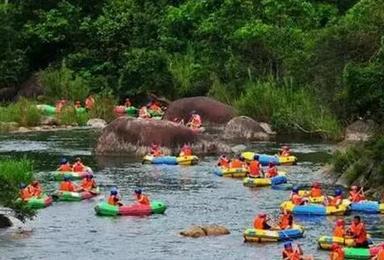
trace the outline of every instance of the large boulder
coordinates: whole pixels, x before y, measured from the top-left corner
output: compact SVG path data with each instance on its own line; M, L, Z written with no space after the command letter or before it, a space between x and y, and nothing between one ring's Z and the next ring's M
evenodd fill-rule
M211 154L231 151L230 147L224 144L219 142L215 139L210 139L193 131L187 127L175 124L172 122L163 120L139 119L124 117L119 117L113 121L106 127L103 130L102 134L99 138L96 147L96 153L99 155L118 155L122 153L135 153L142 156L148 152L148 147L153 143L159 144L163 147L167 153L176 153L184 143L189 143L196 154Z
M374 121L370 120L365 121L363 120L358 120L348 126L345 130L345 139L344 141L354 142L363 141L367 141L369 138L373 133L376 127Z
M180 99L173 102L169 105L164 115L164 119L172 121L175 119L182 119L186 122L190 119L192 111L195 110L201 117L204 124L208 123L219 124L225 124L235 116L235 111L232 107L210 98L206 97L198 96L200 97L192 97Z
M263 141L266 140L270 140L273 135L275 134L271 129L268 124L264 123L260 123L256 121L251 118L244 116L240 116L234 118L229 121L224 130L224 139L238 139L255 140L259 140Z
M226 227L213 224L211 225L210 225L193 226L185 230L180 232L179 234L186 237L190 237L195 238L207 236L214 236L225 235L230 234L230 232Z
M14 213L11 209L7 208L4 208L0 207L0 237L11 238L19 238L24 237L24 236L29 234L32 230L31 228L22 222L18 219L14 217Z
M17 94L17 98L25 97L28 98L35 98L39 96L44 94L44 90L40 82L37 74L34 74L28 79L22 83L19 87L18 93Z

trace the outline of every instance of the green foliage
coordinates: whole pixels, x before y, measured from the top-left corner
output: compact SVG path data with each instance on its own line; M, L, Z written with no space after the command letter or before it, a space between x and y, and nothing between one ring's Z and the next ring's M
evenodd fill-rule
M32 102L24 98L15 103L12 103L5 107L0 107L0 122L17 122L21 126L35 126L40 125L41 115L40 111L36 108L36 102Z
M58 119L61 125L66 125L81 126L85 126L89 118L88 119L88 114L89 113L76 111L76 109L71 105L67 105L62 108L61 112L57 115L57 119Z
M0 205L14 209L20 218L31 217L34 215L34 211L30 209L23 203L17 200L19 196L19 184L22 183L29 184L33 179L33 165L32 161L26 159L16 160L8 159L0 160Z
M41 72L39 77L41 82L44 87L45 93L48 97L50 97L54 100L60 99L75 100L84 100L88 96L89 92L89 85L88 80L81 76L75 73L70 69L66 67L64 62L59 69L49 68Z
M275 128L288 130L293 129L305 130L307 132L317 134L322 134L332 138L338 139L341 135L341 130L337 121L329 111L318 104L317 100L304 89L294 87L291 83L287 82L279 85L272 80L265 82L251 82L246 88L246 92L235 103L241 114L247 115L261 121L271 122Z
M105 92L95 96L95 104L93 108L89 111L89 118L98 118L103 119L107 122L108 122L112 121L115 117L113 110L117 102L117 100L109 93L105 93Z

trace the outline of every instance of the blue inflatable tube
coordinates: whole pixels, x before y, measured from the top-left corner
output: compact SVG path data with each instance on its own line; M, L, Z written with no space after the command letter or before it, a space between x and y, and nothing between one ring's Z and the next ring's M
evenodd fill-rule
M376 201L364 201L356 203L351 203L350 206L350 210L353 211L361 212L366 213L375 214L380 213L380 204Z
M264 154L258 154L259 158L259 162L263 165L261 166L266 166L270 163L272 163L276 165L278 165L280 164L279 159L277 156L270 155Z
M282 184L287 183L287 179L286 176L276 176L272 178L271 179L271 185L273 186Z
M324 206L320 205L313 205L312 204L308 205L296 206L293 208L293 214L302 215L310 215L323 216L327 215L326 209Z
M277 190L292 190L293 186L293 184L289 183L282 183L284 184L272 185L271 187L272 189Z
M303 237L303 231L299 229L286 229L288 230L284 230L278 231L279 237L281 242L282 241L290 240Z
M162 156L158 157L154 157L152 161L152 164L163 164L172 165L176 165L178 164L177 160L175 156Z

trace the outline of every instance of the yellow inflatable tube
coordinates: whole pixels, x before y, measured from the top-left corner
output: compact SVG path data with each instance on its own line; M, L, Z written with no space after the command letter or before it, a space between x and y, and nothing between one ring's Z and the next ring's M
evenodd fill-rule
M300 196L305 197L309 200L310 203L316 203L314 204L324 203L325 198L324 196L316 197L311 197L311 192L307 190L300 190L299 193Z
M244 240L246 242L276 242L280 241L291 240L297 238L303 237L304 232L304 228L302 226L294 224L291 229L279 230L281 229L275 230L266 230L250 228L251 229L246 229L243 234Z

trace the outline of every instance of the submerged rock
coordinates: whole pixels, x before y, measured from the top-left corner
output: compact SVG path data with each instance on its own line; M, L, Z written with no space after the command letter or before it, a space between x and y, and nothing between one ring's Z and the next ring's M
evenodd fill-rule
M234 118L229 121L224 130L224 138L229 139L235 139L258 140L262 141L269 140L276 134L272 131L270 126L266 123L260 123L251 118L244 116L240 116Z
M186 237L190 237L195 238L207 236L214 236L225 235L230 234L230 232L226 227L217 225L216 224L212 224L212 225L193 226L185 230L180 232L179 234Z
M113 121L103 129L102 135L99 137L95 152L99 155L119 155L122 153L135 153L142 156L148 152L148 147L153 143L159 144L169 153L177 153L184 143L189 143L192 147L193 151L198 154L210 154L230 151L230 147L214 139L199 134L184 126L175 124L171 121L147 119L137 119L125 117L119 117Z
M211 123L216 124L225 124L234 117L236 113L234 108L225 104L215 100L207 97L200 96L198 97L192 97L180 99L173 102L169 105L164 115L164 119L172 121L175 119L182 119L186 122L190 119L192 111L196 111L201 117L204 125Z

